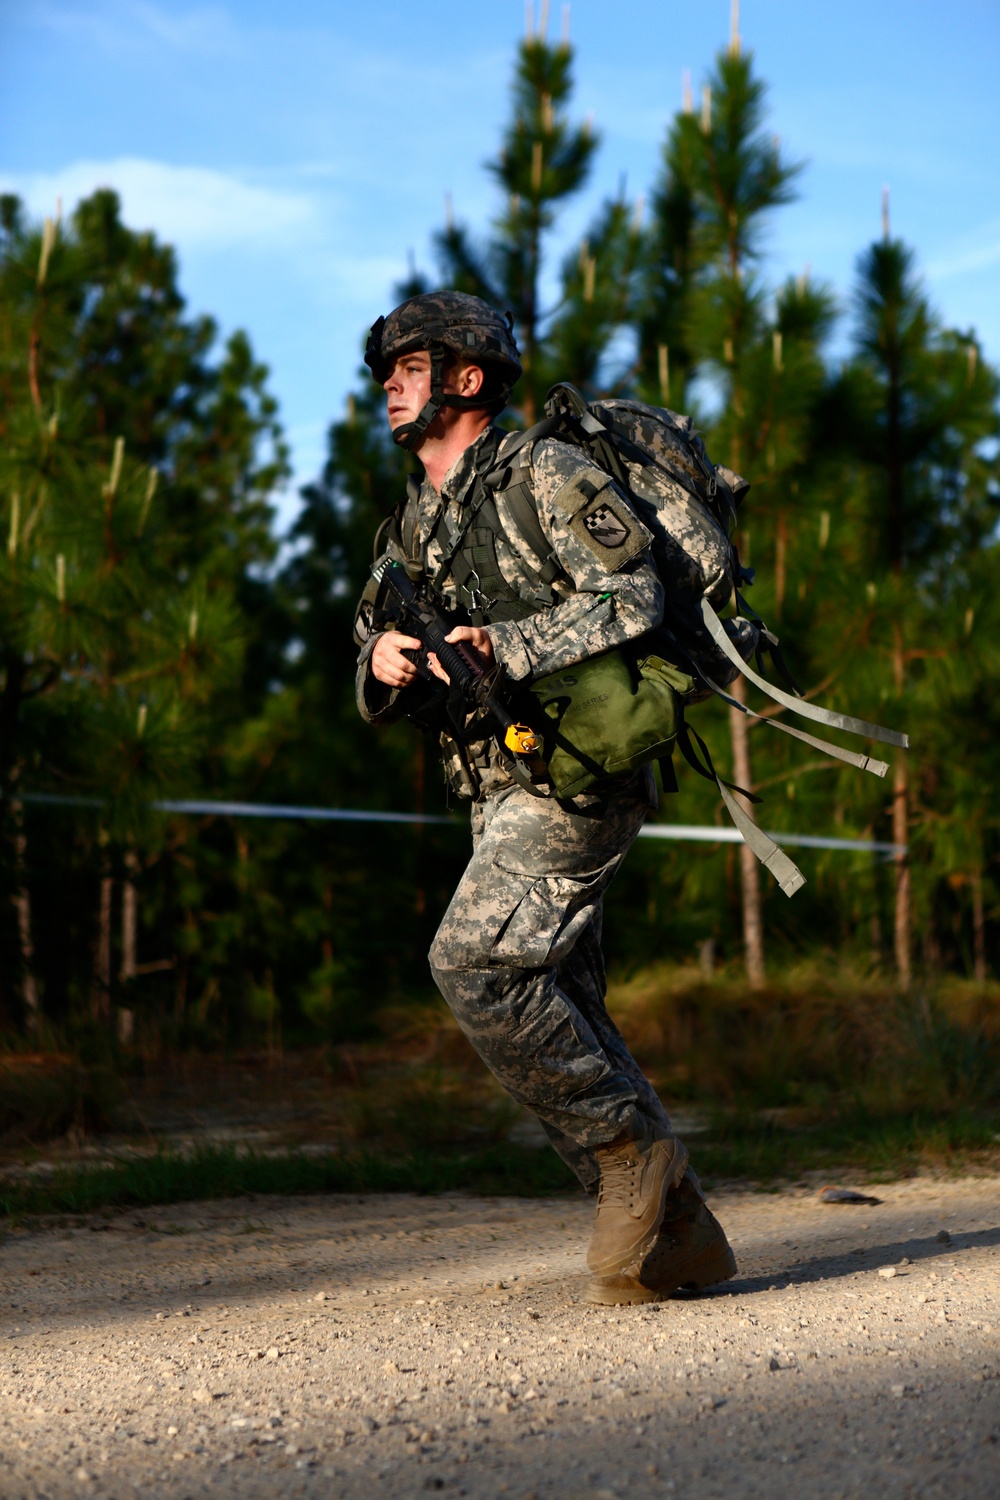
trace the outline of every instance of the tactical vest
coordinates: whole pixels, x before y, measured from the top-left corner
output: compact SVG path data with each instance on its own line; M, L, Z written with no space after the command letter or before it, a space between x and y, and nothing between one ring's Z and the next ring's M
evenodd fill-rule
M406 499L394 515L398 543L408 561L419 564L434 593L441 595L446 584L451 583L461 611L477 626L520 620L554 606L560 596L552 585L559 579L572 588L540 524L531 486L530 446L519 433L509 451L498 461L498 449L507 435L494 428L483 442L459 523L455 526L444 508L422 547L416 539L421 484L415 475L408 480ZM494 496L501 490L517 531L538 562L528 578L518 587L506 580L498 561L496 539L504 530ZM427 551L432 539L442 547L442 559L434 571L428 566Z

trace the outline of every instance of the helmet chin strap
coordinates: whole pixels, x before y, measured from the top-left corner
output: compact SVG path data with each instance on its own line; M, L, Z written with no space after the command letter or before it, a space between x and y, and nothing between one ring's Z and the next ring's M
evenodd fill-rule
M465 397L443 391L443 369L446 351L443 345L432 342L428 346L431 363L431 390L430 397L414 421L400 425L391 432L394 443L409 451L415 451L420 444L426 431L441 409L446 406L466 410L486 410L494 414L503 408L505 401L484 401L475 396Z

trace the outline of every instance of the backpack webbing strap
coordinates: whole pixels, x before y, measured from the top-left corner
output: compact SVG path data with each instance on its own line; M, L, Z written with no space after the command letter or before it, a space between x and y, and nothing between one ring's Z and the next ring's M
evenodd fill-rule
M488 497L488 493L482 482L483 476L496 459L496 439L492 444L477 455L470 491L472 498L464 514L462 523L454 533L443 553L442 559L431 583L432 591L437 592L448 573L452 562L459 552L466 537ZM445 519L445 507L442 506L441 520Z
M415 547L416 533L419 509L420 482L416 475L411 474L407 479L406 494L400 526L400 539L406 560L410 562L416 561Z
M551 586L557 578L565 578L566 574L560 564L556 550L547 539L539 522L535 498L526 480L518 479L500 491L516 529L539 563L535 588L530 591L532 601L549 608L556 602L556 596Z
M771 684L748 666L727 634L720 619L706 597L701 597L700 608L704 624L715 642L740 673L771 698L801 716L840 730L870 738L905 749L910 747L907 735L798 699Z
M716 771L708 748L698 734L683 720L678 735L678 744L689 763L702 775L706 775L705 769L698 764L688 736L694 737L704 758L710 780L714 780L731 818L744 840L755 856L772 875L785 895L791 898L806 882L801 871L773 839L769 837L738 804L730 789L731 784L724 782ZM760 800L742 789L734 788L755 802Z
M888 763L860 753L853 752L775 719L765 717L730 695L696 666L695 670L712 692L733 708L737 709L749 717L787 734L831 757L862 770L866 770L879 777L885 777L889 768Z

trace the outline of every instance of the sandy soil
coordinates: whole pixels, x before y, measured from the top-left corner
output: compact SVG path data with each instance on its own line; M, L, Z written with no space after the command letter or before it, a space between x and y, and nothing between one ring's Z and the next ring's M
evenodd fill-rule
M0 1497L92 1497L416 1496L434 1490L469 1496L868 1496L1000 1497L1000 1180L920 1180L873 1189L885 1201L878 1207L832 1207L805 1191L721 1193L712 1199L739 1256L740 1278L713 1293L640 1309L590 1311L581 1303L590 1208L583 1198L534 1202L444 1196L245 1200L114 1215L15 1231L0 1243Z

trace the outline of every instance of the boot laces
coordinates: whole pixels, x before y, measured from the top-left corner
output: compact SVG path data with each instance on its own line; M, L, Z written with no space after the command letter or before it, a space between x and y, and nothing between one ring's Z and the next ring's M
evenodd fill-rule
M598 1209L615 1203L631 1209L639 1195L641 1174L644 1163L642 1155L622 1152L609 1157L602 1165L602 1172L598 1196Z

